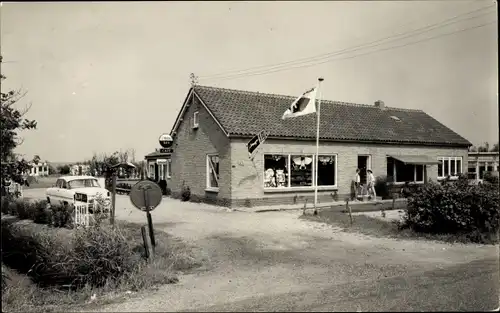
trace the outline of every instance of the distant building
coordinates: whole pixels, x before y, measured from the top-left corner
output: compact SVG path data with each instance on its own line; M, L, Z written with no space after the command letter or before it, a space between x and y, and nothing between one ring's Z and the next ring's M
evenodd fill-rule
M468 152L468 175L469 179L473 179L477 181L482 181L486 172L498 173L499 157L499 152Z
M49 174L49 164L46 162L40 162L34 163L36 162L31 162L28 164L32 167L30 169L26 174L29 176L34 176L38 177L41 176L48 176Z
M81 164L77 163L70 166L70 171L71 175L91 175L90 165L86 164Z

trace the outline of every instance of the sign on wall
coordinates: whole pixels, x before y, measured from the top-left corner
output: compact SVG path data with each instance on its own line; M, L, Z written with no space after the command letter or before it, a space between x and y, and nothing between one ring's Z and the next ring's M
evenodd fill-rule
M267 131L261 131L258 135L254 136L247 144L247 148L249 155L251 159L254 157L258 147L262 145L267 138L269 134Z
M159 137L159 141L160 145L164 148L169 148L171 147L173 143L173 139L172 138L169 134L164 133Z
M161 148L159 149L160 153L172 153L173 151L173 149L171 148Z

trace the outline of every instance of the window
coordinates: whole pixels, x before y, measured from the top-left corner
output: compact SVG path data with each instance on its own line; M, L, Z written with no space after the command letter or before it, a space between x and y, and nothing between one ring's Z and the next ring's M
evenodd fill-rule
M318 168L318 186L336 186L336 155L319 155L317 164Z
M219 156L217 155L207 155L207 188L210 189L218 189L219 187Z
M159 179L161 180L165 180L165 164L159 164Z
M150 163L149 166L149 177L155 179L155 168L154 163Z
M68 183L68 189L82 188L93 187L99 187L98 181L95 179L76 179L78 180L73 180L69 182Z
M313 156L291 155L291 162L290 187L296 187L313 186Z
M264 157L264 188L277 188L304 187L309 188L315 186L315 177L314 179L315 166L317 166L318 172L318 186L336 186L336 179L337 175L336 170L336 155L319 155L318 162L314 163L315 155L277 154L266 154Z
M424 180L425 165L420 165L406 164L389 156L387 159L387 173L388 181L391 182L401 183L408 182L413 182L422 183Z
M198 128L199 124L199 117L198 119L199 112L197 111L193 113L193 128Z
M462 157L439 157L438 160L439 161L438 168L438 178L444 178L448 176L448 175L453 178L455 178L459 176L459 175L463 173L462 168Z

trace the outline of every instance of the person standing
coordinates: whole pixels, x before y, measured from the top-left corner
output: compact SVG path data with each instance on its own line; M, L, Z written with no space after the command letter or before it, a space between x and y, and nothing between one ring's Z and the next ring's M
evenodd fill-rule
M368 176L367 174L368 188L368 193L374 196L372 197L375 199L376 199L375 182L375 178L372 171L369 169L367 170Z
M358 167L356 170L356 173L353 179L354 197L354 199L352 200L357 201L358 199L358 195L360 184L360 177L359 173L360 171Z

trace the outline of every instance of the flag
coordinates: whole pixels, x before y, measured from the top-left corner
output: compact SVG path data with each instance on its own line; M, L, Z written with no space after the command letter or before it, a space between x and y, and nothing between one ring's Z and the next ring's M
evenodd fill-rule
M314 113L316 112L316 98L317 88L315 87L305 92L295 100L287 110L283 113L282 119L290 118L304 115Z

